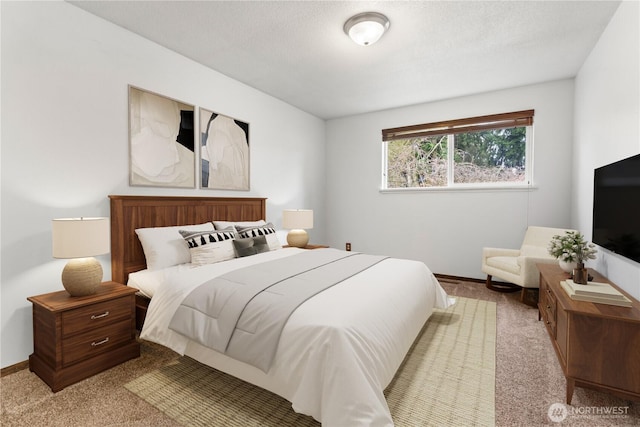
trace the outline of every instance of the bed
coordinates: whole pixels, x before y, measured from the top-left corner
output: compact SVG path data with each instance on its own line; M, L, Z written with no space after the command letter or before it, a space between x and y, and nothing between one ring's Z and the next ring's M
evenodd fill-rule
M424 263L404 259L386 258L304 301L289 317L282 330L273 360L266 370L235 359L212 349L169 328L170 322L177 308L194 289L207 278L271 263L286 262L307 256L304 249L283 247L253 255L195 267L188 263L148 270L143 249L135 230L140 228L185 226L213 221L227 221L232 223L260 221L266 219L266 198L109 196L111 201L112 280L123 283L154 284L151 300L139 295L137 303L138 317L143 325L140 338L158 343L207 365L279 395L291 402L294 411L311 416L326 426L391 426L393 422L383 393L434 308L445 308L453 303ZM316 249L320 251L343 252L332 249Z

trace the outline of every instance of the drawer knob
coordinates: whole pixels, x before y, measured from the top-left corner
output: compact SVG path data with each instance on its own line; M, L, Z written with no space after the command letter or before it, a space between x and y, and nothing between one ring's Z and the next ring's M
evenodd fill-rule
M107 311L103 313L98 315L92 315L91 318L93 320L103 318L109 315L109 311Z
M109 337L106 337L106 338L100 341L96 342L95 341L90 344L95 347L98 346L102 345L108 342L109 341Z

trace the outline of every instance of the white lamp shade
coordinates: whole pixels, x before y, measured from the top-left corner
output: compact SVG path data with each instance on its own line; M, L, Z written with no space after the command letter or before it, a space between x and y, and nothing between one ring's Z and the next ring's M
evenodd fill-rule
M65 259L91 257L98 255L105 254L110 251L110 227L108 218L64 218L52 220L52 250L54 258L61 258Z
M296 210L291 209L283 211L283 228L288 229L313 229L313 210L298 209Z

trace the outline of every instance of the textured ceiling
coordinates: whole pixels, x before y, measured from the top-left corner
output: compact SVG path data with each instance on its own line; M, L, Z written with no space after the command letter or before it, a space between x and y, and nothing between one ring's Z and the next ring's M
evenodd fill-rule
M321 118L327 119L575 76L617 8L620 1L334 1L68 1L77 6L209 67ZM343 32L343 24L350 16L365 11L383 12L391 21L390 29L377 44L366 47L356 45Z

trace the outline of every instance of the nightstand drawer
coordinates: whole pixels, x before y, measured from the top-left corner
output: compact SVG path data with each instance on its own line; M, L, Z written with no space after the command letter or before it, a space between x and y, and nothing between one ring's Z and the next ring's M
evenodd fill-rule
M127 296L109 301L93 304L73 310L62 313L62 333L64 337L87 330L93 330L102 326L110 324L123 319L130 319L132 315L132 302L131 297Z
M556 337L556 311L557 303L556 298L552 291L548 287L545 291L545 305L544 307L545 313L543 316L549 329L550 336L555 339Z
M116 323L88 331L63 341L62 356L62 362L63 366L71 364L83 359L89 358L107 351L113 348L118 347L132 339L132 324L130 319L126 319Z

